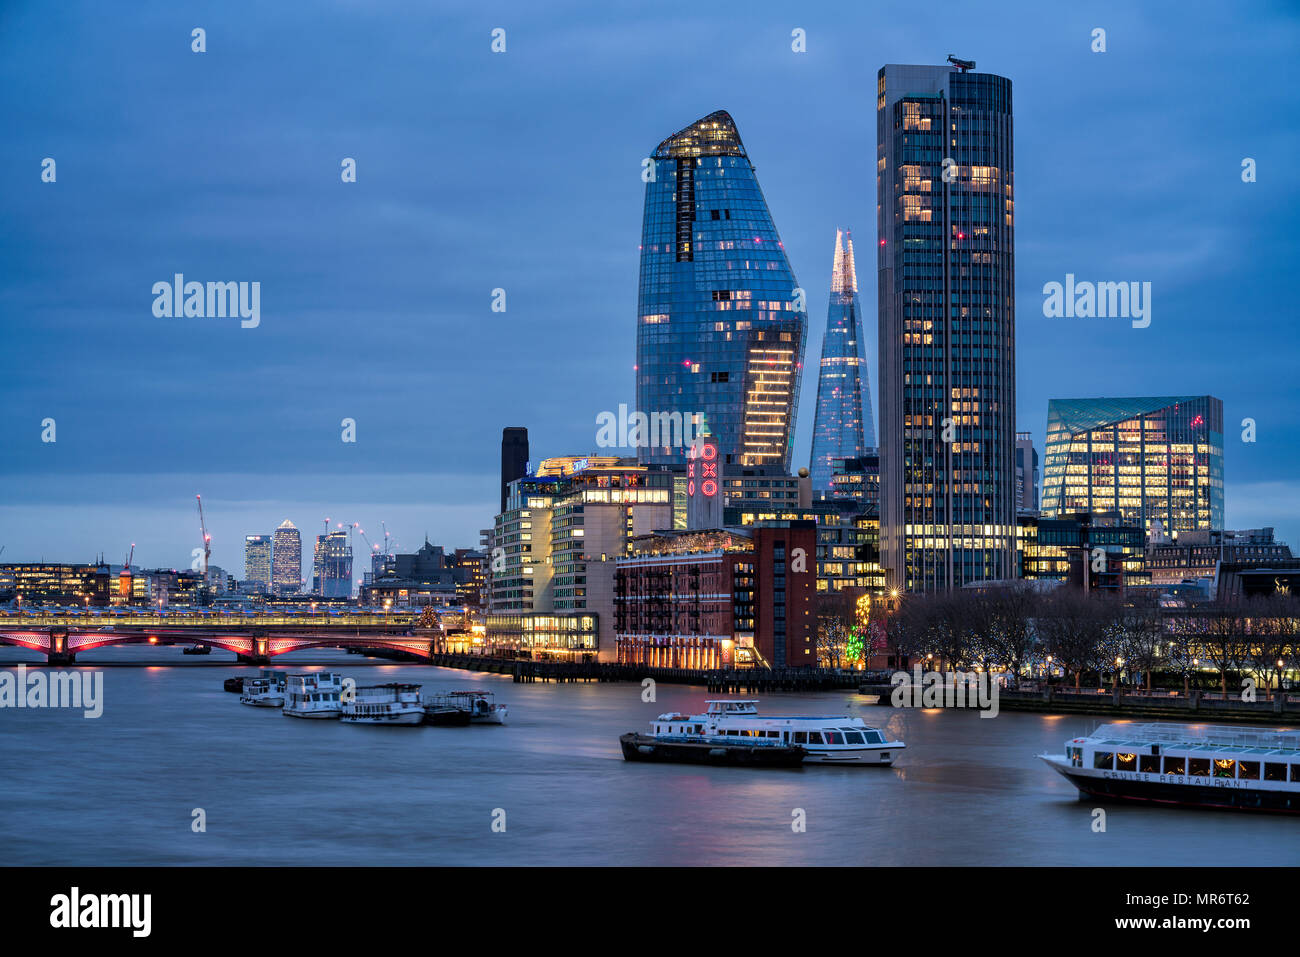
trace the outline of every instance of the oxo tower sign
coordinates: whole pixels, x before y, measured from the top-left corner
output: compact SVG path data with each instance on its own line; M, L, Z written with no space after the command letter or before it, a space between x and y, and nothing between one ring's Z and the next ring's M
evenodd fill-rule
M717 441L711 437L698 437L691 445L687 452L687 526L691 529L713 529L722 527L722 508L724 499Z

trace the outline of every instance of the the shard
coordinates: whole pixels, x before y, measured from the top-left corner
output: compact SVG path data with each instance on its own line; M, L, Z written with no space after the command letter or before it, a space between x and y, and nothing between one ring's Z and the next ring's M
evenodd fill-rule
M875 432L868 382L861 305L859 301L851 231L837 230L827 324L822 346L810 466L813 490L830 490L834 459L859 457L876 446Z

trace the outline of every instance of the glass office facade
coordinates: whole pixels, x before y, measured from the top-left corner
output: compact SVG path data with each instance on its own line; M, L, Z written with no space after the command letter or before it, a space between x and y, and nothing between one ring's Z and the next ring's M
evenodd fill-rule
M806 308L752 167L731 117L721 110L705 117L659 144L648 167L641 252L636 374L638 410L648 415L677 413L717 438L725 463L789 467L807 323ZM674 464L685 461L683 448L661 444L638 449L642 463Z
M1014 185L1011 81L997 75L958 71L956 67L887 65L878 74L877 122L881 522L883 559L894 586L922 593L1013 576L1015 567L1015 436Z
M1221 400L1210 396L1050 400L1042 498L1043 517L1053 518L1074 513L1117 513L1126 523L1150 531L1155 520L1161 523L1165 532L1223 528L1223 412Z
M865 347L851 233L837 230L832 276L832 283L826 330L822 345L810 467L813 491L831 490L835 459L859 457L875 446L875 430L866 378Z

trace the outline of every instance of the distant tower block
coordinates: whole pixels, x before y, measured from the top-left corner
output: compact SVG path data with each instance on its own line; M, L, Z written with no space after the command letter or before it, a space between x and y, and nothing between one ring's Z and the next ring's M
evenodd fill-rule
M527 427L505 427L502 434L501 455L500 513L506 510L509 483L523 477L526 473L529 459L529 444Z

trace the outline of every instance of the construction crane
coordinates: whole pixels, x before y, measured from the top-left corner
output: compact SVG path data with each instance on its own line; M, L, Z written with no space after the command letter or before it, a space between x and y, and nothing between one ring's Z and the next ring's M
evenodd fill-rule
M133 556L135 545L135 543L131 543L130 550L125 562L124 569L129 572L133 560Z
M198 510L200 521L203 550L203 583L205 588L208 580L208 563L210 555L210 537L207 532L202 508L201 495L196 494L196 499L198 506Z
M379 551L379 546L371 542L365 533L358 523L353 523L353 526L357 531L370 549L372 554Z

